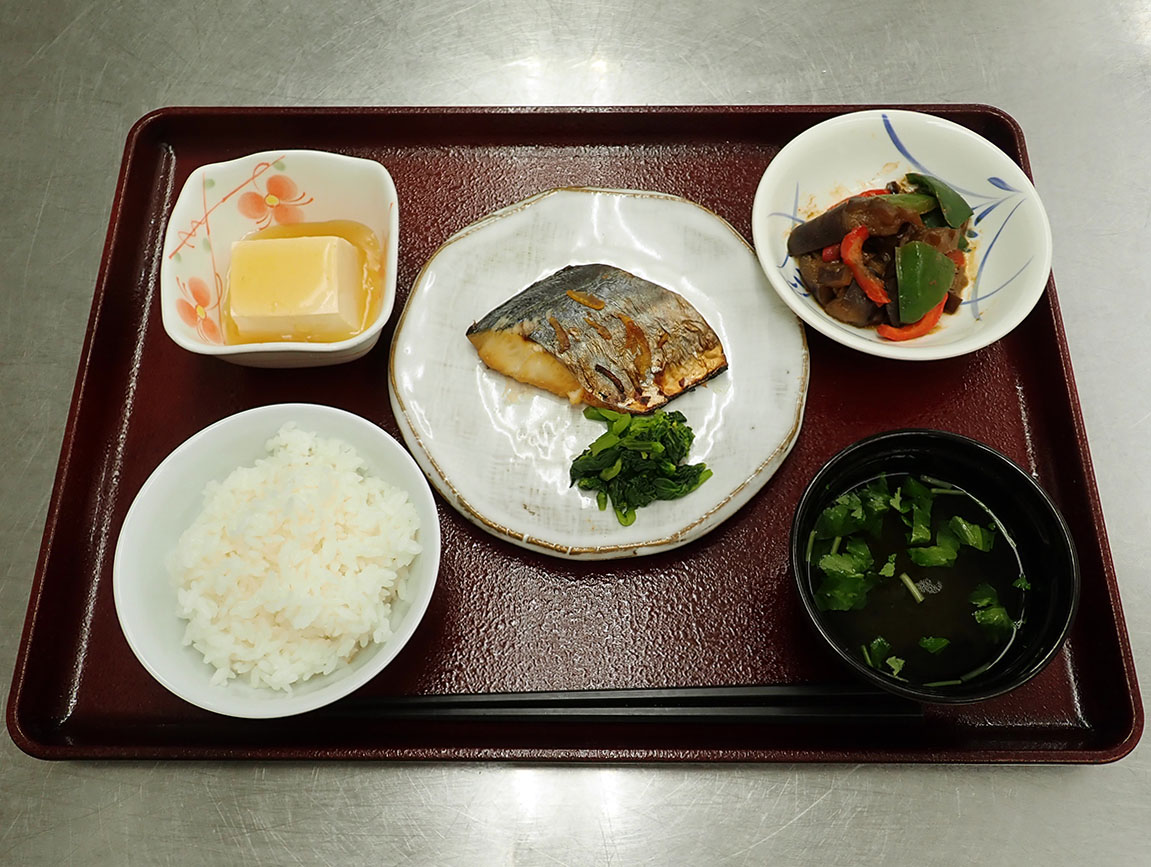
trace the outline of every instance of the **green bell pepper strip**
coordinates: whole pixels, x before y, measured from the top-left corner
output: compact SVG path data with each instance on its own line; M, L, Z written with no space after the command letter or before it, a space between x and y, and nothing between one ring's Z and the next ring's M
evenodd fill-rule
M963 197L941 180L932 176L916 173L908 173L906 177L907 181L919 189L924 190L938 200L940 209L947 224L953 228L960 228L973 214L973 210Z
M956 264L952 259L922 241L912 241L897 248L895 252L896 273L898 288L900 319L907 325L917 322L944 300L955 276Z

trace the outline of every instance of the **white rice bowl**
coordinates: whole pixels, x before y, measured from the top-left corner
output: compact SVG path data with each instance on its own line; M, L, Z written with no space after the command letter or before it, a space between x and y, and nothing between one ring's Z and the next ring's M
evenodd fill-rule
M406 450L374 423L342 410L311 404L281 404L240 412L200 431L172 452L145 481L124 520L113 563L113 590L118 619L129 647L146 670L170 692L201 708L236 717L267 718L291 715L319 708L362 687L393 660L413 634L431 600L439 565L440 539L437 510L427 481Z
M189 621L182 642L194 646L215 669L213 685L244 675L252 685L291 691L291 685L319 674L330 674L371 642L385 642L391 635L389 620L392 599L404 593L406 568L421 550L415 537L420 523L406 492L362 472L364 461L349 444L302 430L289 422L266 445L270 455L205 486L203 511L183 534L169 559L169 570L176 583L179 615Z

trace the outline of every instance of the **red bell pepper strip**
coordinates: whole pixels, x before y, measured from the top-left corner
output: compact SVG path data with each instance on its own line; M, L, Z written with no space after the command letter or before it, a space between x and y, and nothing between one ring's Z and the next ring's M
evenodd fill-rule
M897 328L886 324L879 326L877 330L879 336L892 341L902 341L920 337L930 332L940 320L947 298L946 293L943 299L917 322Z
M833 244L823 248L821 255L822 261L826 263L830 263L840 259L840 244Z
M848 265L856 282L871 301L880 306L890 303L883 281L865 267L862 257L862 244L871 236L867 226L858 226L847 233L841 244L840 251L843 262Z
M966 261L964 253L958 250L954 250L944 254L955 264L958 271L961 272L965 269Z

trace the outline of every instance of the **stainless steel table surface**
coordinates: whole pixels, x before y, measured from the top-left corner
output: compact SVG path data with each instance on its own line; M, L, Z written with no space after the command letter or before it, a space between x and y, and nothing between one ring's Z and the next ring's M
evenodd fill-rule
M725 0L541 2L525 0L145 3L140 0L0 0L0 439L7 455L0 477L0 693L7 695L125 137L133 121L152 108L174 104L375 105L495 105L986 102L1015 115L1027 135L1035 180L1054 227L1056 279L1137 664L1151 662L1151 414L1151 5L1144 0L937 3ZM1146 744L1118 763L1101 767L827 766L518 766L499 764L46 763L28 757L0 737L0 862L8 864L577 864L1150 863L1151 749Z

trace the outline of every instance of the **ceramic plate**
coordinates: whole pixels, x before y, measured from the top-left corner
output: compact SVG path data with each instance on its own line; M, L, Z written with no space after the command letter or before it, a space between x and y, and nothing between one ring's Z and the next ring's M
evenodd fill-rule
M680 546L707 533L737 511L767 482L791 449L800 428L808 380L808 353L801 324L771 289L749 245L727 222L697 204L665 194L576 188L547 191L488 216L451 237L429 260L413 287L393 340L389 385L393 410L413 455L448 503L485 530L526 548L567 558L602 559L652 553ZM569 486L571 460L606 429L602 423L584 419L581 407L487 369L464 334L468 326L534 282L566 266L587 263L611 264L679 293L702 314L722 340L729 369L665 407L683 412L696 435L689 461L705 461L715 474L687 497L642 508L632 526L620 526L612 510L600 511L593 496Z

